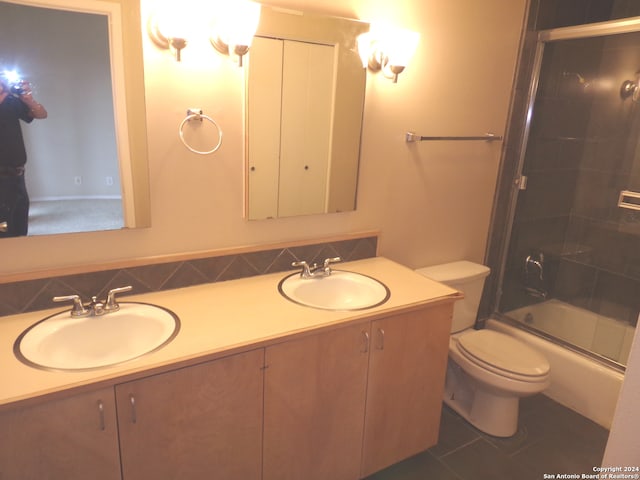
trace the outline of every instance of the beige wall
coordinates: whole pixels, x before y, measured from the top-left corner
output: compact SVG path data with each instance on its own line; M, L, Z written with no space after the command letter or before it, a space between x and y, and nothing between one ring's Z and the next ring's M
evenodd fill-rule
M158 50L145 35L144 43L152 218L151 229L2 240L3 251L0 274L159 255L308 239L369 230L380 230L380 254L414 267L462 258L482 261L500 155L501 143L427 143L408 145L404 143L404 131L413 130L424 135L475 135L490 131L504 133L520 33L526 0L447 0L291 0L269 3L370 20L382 17L423 34L415 59L395 85L380 75L368 74L357 212L253 222L243 220L243 70L211 48L206 37L192 40L179 64L165 51ZM177 130L189 107L199 107L215 119L224 131L224 144L214 156L199 156L187 151L180 141ZM157 0L142 0L143 20Z

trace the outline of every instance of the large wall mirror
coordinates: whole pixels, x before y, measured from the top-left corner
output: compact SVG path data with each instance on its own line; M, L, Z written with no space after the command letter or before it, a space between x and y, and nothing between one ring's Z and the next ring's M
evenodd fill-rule
M366 76L357 48L357 36L369 30L369 24L359 21L263 6L259 27L251 47L248 67L246 113L247 130L246 169L247 218L252 220L349 211L355 209Z
M0 0L0 70L12 70L32 85L34 97L48 109L48 118L22 125L27 155L25 179L31 202L28 235L40 235L146 227L150 225L150 215L143 70L139 2L126 0Z

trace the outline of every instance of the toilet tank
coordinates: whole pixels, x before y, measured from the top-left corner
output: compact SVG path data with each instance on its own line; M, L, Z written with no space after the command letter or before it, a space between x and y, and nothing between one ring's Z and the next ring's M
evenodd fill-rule
M464 293L464 299L457 301L454 305L454 309L451 332L454 333L472 327L476 320L485 280L491 270L486 266L467 261L456 261L456 262L420 268L415 271L426 277L452 287Z

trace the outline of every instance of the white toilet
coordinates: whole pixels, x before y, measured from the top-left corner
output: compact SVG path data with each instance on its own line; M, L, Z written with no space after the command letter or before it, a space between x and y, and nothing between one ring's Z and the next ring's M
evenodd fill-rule
M485 280L490 271L488 267L466 261L459 261L451 263L418 269L418 273L456 289L464 293L464 299L455 302L444 395L444 402L478 429L493 436L506 437L513 436L517 432L519 398L542 392L549 384L549 363L543 355L522 342L505 334L490 330L474 330L474 326Z

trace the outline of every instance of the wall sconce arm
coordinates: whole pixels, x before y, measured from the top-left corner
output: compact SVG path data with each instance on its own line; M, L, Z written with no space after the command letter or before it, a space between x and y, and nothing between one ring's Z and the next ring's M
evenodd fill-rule
M417 47L419 37L419 33L401 29L392 29L386 28L379 31L374 30L364 34L359 38L358 45L364 66L368 66L371 71L376 72L381 71L385 77L392 79L393 83L397 83L399 74L404 71Z

